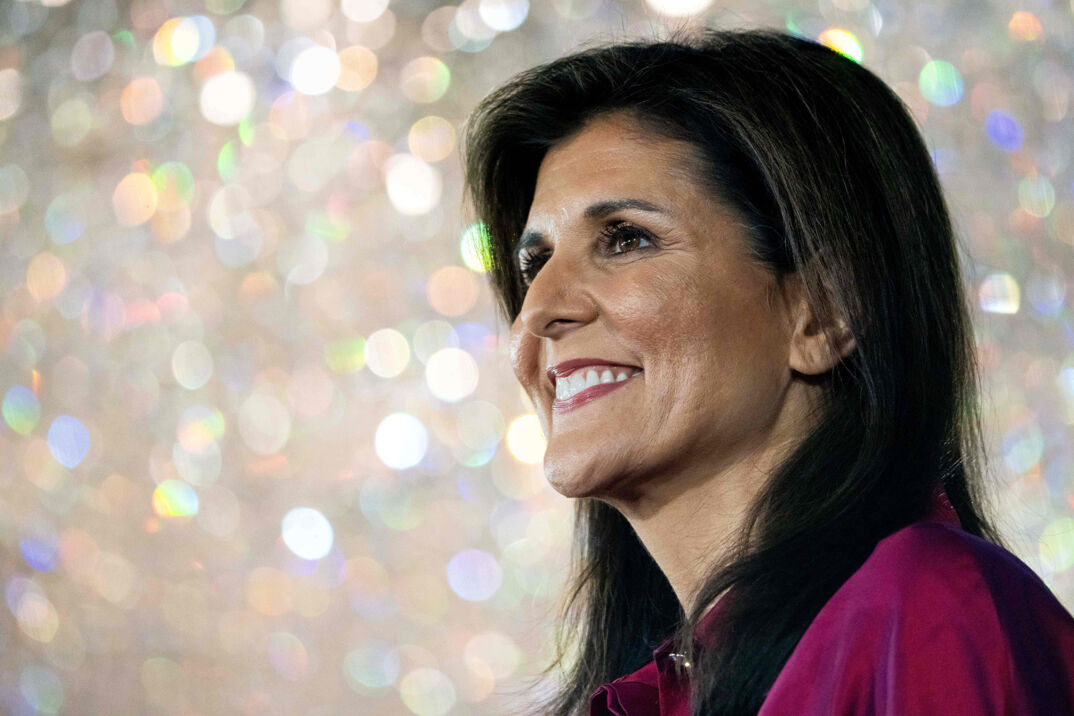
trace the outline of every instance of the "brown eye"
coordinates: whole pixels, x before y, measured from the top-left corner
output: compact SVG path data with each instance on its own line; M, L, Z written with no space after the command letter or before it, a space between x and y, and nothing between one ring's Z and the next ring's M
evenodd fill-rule
M653 243L651 233L637 226L624 222L620 222L606 227L602 232L602 242L612 255L627 253L638 249L650 247Z

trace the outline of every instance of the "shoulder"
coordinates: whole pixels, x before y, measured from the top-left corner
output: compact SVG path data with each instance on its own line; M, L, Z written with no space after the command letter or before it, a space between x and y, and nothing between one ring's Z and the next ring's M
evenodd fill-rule
M1046 585L1031 568L1006 549L964 531L957 525L936 521L913 523L881 540L866 561L847 581L836 595L833 606L845 606L857 609L886 609L911 607L925 601L931 608L927 612L937 617L937 610L948 610L948 618L976 620L983 615L966 611L972 607L988 613L996 609L1025 606L1027 595L1062 608Z
M1007 550L963 531L957 524L927 520L905 527L880 541L864 564L848 579L816 616L777 678L769 697L775 709L808 696L811 706L799 713L935 713L934 709L965 713L1047 713L1056 707L1074 709L1074 619L1031 568Z
M880 618L888 625L886 633L874 635L878 644L890 647L890 640L916 644L919 651L973 649L996 656L997 668L1000 654L1009 670L1050 648L1074 650L1074 619L1039 576L1017 556L999 546L964 531L957 525L934 520L912 524L881 540L865 563L852 575L821 612L844 623L847 619Z

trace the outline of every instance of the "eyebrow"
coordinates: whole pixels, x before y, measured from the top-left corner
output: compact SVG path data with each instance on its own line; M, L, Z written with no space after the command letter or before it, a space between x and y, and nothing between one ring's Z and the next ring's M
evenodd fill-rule
M603 218L610 214L623 210L636 210L667 215L669 212L663 207L641 199L627 198L601 201L588 206L582 215L587 219L594 220ZM517 244L515 252L516 256L524 250L540 243L545 239L544 234L537 230L530 229L523 232Z

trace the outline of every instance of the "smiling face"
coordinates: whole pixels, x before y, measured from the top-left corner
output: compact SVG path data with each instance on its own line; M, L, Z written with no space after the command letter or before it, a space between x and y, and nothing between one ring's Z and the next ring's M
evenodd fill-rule
M772 444L786 440L802 416L800 401L793 401L788 353L792 327L774 275L748 255L745 231L694 174L698 165L691 145L654 135L625 114L600 115L547 153L539 169L533 200L520 247L531 280L521 311L510 330L513 370L534 404L548 440L543 467L553 487L566 496L632 500L654 491L685 488L736 462L747 461ZM557 389L547 370L570 360L562 374L578 368L577 358L593 364L599 381L607 365L612 379L571 397L571 389L585 386L576 374Z

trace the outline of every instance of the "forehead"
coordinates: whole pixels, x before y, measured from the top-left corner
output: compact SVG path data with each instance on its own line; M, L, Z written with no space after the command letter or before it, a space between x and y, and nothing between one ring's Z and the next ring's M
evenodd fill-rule
M697 177L698 163L696 149L690 144L672 139L647 128L628 115L616 114L594 118L580 130L548 151L539 167L530 215L533 219L539 214L576 214L593 200L641 195L650 200L664 199L673 203L695 197L704 192Z

